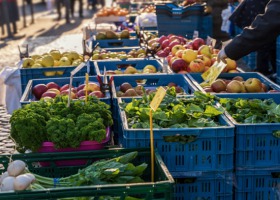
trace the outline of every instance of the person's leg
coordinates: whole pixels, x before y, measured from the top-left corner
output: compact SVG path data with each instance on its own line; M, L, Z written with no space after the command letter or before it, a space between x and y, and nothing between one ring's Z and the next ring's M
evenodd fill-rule
M83 0L79 0L79 17L82 18L83 18Z
M56 0L56 5L58 16L58 20L62 19L61 18L61 0Z
M15 21L13 21L12 24L13 29L13 33L16 34L17 32L17 26Z
M72 19L74 16L75 2L75 0L70 0L70 12Z

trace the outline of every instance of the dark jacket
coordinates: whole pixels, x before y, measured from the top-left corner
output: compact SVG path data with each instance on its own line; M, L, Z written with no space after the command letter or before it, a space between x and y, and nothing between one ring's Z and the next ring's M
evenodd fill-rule
M242 33L233 38L231 42L225 47L225 52L228 57L232 59L237 60L246 55L261 48L262 46L275 40L280 33L280 0L270 0L266 7L264 14L259 14L255 19L250 26L244 28Z
M268 3L271 0L243 0L236 8L233 12L231 16L229 18L230 21L237 26L242 29L247 26L250 26L253 21L258 14L262 14L265 12L265 8Z

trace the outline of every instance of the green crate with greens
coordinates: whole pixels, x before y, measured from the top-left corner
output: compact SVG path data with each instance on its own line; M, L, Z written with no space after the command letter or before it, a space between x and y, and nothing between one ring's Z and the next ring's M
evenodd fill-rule
M154 151L154 182L151 181L151 153L149 148L127 149L118 149L101 150L81 152L48 153L38 154L34 153L26 154L0 155L0 164L3 164L2 172L6 171L10 176L18 178L19 176L28 175L32 177L32 181L25 181L25 186L29 184L27 188L19 189L19 182L14 181L15 187L3 190L3 183L6 178L2 181L0 199L15 199L28 200L32 199L89 200L98 199L119 200L123 199L128 200L172 199L173 195L173 185L174 181L158 153ZM61 167L55 165L55 161L59 159L67 160L78 159L88 159L87 164L82 166ZM42 167L38 164L41 162L52 162L51 166ZM16 162L16 166L10 165L10 158ZM22 164L22 160L26 163L27 169ZM8 191L13 188L15 191Z

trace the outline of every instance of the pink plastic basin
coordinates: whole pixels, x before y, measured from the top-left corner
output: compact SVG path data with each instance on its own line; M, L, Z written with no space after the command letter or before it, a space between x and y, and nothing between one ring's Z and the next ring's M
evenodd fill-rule
M85 141L81 142L80 147L76 148L69 148L55 149L54 144L53 142L47 142L49 141L43 142L42 146L39 150L38 152L41 153L60 152L74 152L81 151L98 150L103 149L105 144L110 140L110 132L111 132L110 128L106 128L106 138L100 143L99 143L95 141ZM82 159L84 160L67 160L55 161L55 164L58 166L72 166L85 165L87 161L87 160ZM50 166L50 163L48 162L40 162L41 166L44 167Z

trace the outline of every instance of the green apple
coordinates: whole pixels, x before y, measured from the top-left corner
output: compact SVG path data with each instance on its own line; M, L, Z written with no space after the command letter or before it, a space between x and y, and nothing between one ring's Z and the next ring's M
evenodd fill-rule
M59 60L62 56L60 51L58 50L51 50L49 54L55 59L53 60Z
M39 63L35 63L30 67L33 68L43 68L43 66Z
M74 51L70 51L67 55L68 58L71 63L75 60L79 59L80 55L76 52Z
M118 58L122 60L123 60L127 59L127 55L125 54L121 54Z
M41 57L43 57L37 54L34 55L31 55L31 57L34 61L39 58Z
M32 58L25 58L23 59L22 68L31 68L32 64L33 66L35 62L34 61Z
M94 55L93 53L92 60L98 60L99 58L99 53L95 53Z
M78 60L74 60L74 63L73 61L72 66L78 66L81 62L82 64L82 60L80 59L76 59Z
M145 58L146 56L146 54L145 53L141 53L139 54L138 54L137 58Z
M62 57L59 61L59 66L71 66L71 61L67 58L69 57Z
M54 60L52 56L50 55L46 55L42 57L42 59L41 63L43 67L53 67L54 65Z
M150 65L146 65L143 69L143 72L147 72L146 71L150 73L156 73L157 71L156 67L152 65L148 64Z
M262 92L262 82L257 78L251 78L247 79L244 83L244 87L245 86L247 92L250 93L255 93Z
M133 74L138 73L138 71L135 67L131 66L129 66L125 69L124 74Z

